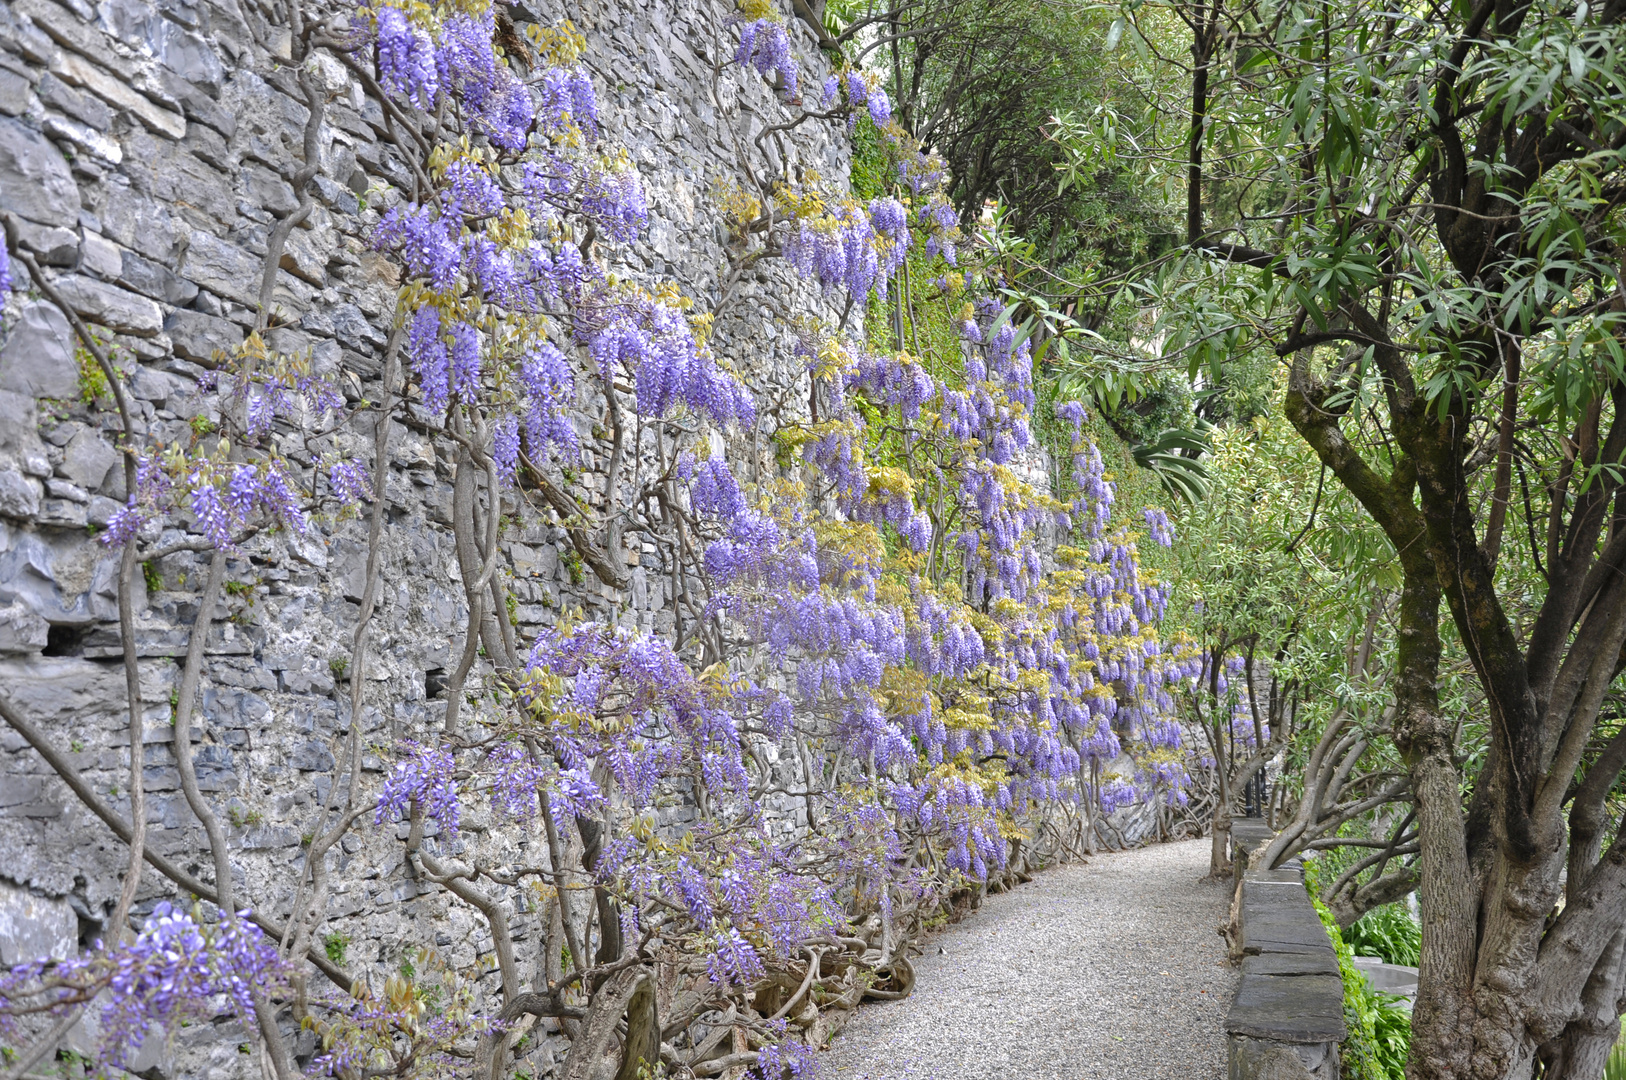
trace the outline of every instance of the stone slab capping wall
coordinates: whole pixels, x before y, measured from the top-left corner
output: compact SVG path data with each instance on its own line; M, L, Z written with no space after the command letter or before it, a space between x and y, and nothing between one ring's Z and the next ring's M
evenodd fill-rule
M105 336L126 379L138 436L185 445L194 419L218 416L218 397L199 391L199 377L252 328L268 232L298 201L290 181L301 166L308 111L288 64L289 40L277 4L234 0L9 0L0 7L0 204L66 301ZM26 273L14 265L19 284L0 329L0 683L14 708L45 729L106 801L129 814L120 785L128 744L115 586L117 557L94 539L127 494L113 443L117 414L82 403L78 346L60 310L27 292ZM222 804L241 888L280 920L289 916L305 833L320 819L351 708L341 655L356 627L366 553L365 521L325 521L318 541L246 545L208 639L194 754L201 789ZM756 136L777 112L762 78L716 79L712 64L729 56L731 0L527 0L509 10L544 25L568 16L585 35L607 135L631 154L647 192L651 218L637 264L607 269L639 282L671 281L704 306L717 302L728 234L712 194L750 166ZM336 376L348 398L377 400L398 272L364 241L380 210L410 188L410 171L384 137L384 114L337 63L321 64L327 102L314 209L286 244L276 285L273 349L311 356L317 373ZM390 445L381 599L374 619L362 729L374 747L438 731L467 609L450 529L451 467L443 448L399 428ZM0 739L0 963L73 952L94 942L117 897L126 851L8 727ZM208 557L183 550L154 563L134 581L150 847L184 866L207 866L208 844L178 791L169 703ZM462 968L490 950L471 913L407 874L396 837L368 827L348 835L323 931L342 938L357 970L393 971L407 942L431 942ZM673 574L653 544L630 543L628 585L619 591L582 572L565 532L545 514L523 513L504 534L502 574L526 641L571 609L603 622L670 634L674 621ZM747 272L712 336L713 351L789 412L807 400L807 375L779 316L793 310L839 319L841 309L775 259ZM143 1076L257 1076L237 1023L197 1024L143 1045ZM806 124L763 143L773 171L810 170L839 185L850 171L842 126ZM803 75L816 86L829 71L805 25L787 20ZM786 796L771 806L785 830L806 823L802 801ZM544 1037L526 1059L536 1077L554 1068L554 1051ZM598 401L573 420L588 444ZM483 834L492 827L475 807L463 826ZM514 936L540 938L520 911ZM674 822L694 815L680 804L661 811ZM357 433L354 452L367 455L372 433ZM379 783L379 756L362 762Z
M1296 860L1277 870L1250 868L1247 856L1275 835L1260 819L1237 818L1232 823L1233 863L1236 872L1235 945L1240 949L1242 974L1226 1023L1228 1042L1228 1080L1338 1080L1340 1073L1338 1046L1347 1034L1343 1018L1343 989L1336 954L1304 887L1302 865Z

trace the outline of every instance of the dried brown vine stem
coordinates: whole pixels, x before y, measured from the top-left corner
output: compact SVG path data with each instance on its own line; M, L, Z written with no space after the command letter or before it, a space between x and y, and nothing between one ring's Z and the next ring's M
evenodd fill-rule
M258 295L259 308L258 327L263 330L268 322L277 275L286 243L293 230L308 217L314 207L314 198L308 189L311 182L320 170L320 133L325 113L325 97L316 87L310 69L302 65L296 81L305 95L309 112L303 135L304 163L294 176L292 187L300 200L296 208L277 221L267 239L267 248Z
M121 558L118 585L122 653L126 686L131 752L128 784L136 839L132 849L132 859L109 928L110 939L122 932L139 880L139 854L146 829L143 775L140 758L142 741L139 674L133 623L132 579L136 555L134 543L127 544ZM15 222L9 214L3 216L7 243L15 259L23 265L37 288L71 323L83 349L95 360L115 402L121 423L121 458L126 494L134 493L137 470L131 444L133 429L129 404L123 383L108 354L71 305L60 295L35 261L18 243Z
M223 921L237 918L229 845L219 819L199 789L191 748L191 725L207 638L225 575L227 555L217 549L212 558L190 638L175 708L173 748L182 791L188 805L205 830L214 866L216 899ZM261 988L253 988L253 998L257 1024L277 1080L292 1080L297 1074L276 1023L276 1013Z
M625 588L626 582L624 570L617 566L597 527L588 523L587 514L576 500L553 483L535 463L522 452L521 459L526 481L538 490L560 519L577 553L603 583L613 588Z

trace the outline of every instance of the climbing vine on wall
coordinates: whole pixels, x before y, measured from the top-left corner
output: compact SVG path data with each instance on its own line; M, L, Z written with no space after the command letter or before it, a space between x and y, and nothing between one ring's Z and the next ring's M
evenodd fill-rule
M130 443L131 494L102 539L124 553L124 573L182 543L211 557L177 697L175 748L185 784L201 648L231 557L253 540L305 544L335 517L365 517L371 543L357 631L343 669L351 688L347 783L332 785L286 927L231 894L229 852L193 777L187 799L209 834L218 886L169 875L220 909L218 934L173 913L78 966L32 965L0 981L0 1017L64 1016L107 992L106 1059L116 1065L139 1041L143 1016L163 1022L223 992L257 1028L275 1074L508 1076L540 1021L556 1023L572 1041L564 1075L582 1077L609 1059L623 1078L664 1064L670 1075L807 1075L830 1012L911 986L905 943L949 898L1001 875L1061 807L1090 820L1136 801L1184 801L1191 753L1175 718L1174 690L1202 673L1189 644L1159 637L1169 586L1140 565L1140 544L1172 544L1170 521L1154 506L1125 507L1077 402L1055 406L1076 498L1053 497L1036 440L1031 342L944 195L944 166L898 126L876 78L848 65L813 86L800 70L781 16L757 0L726 21L715 77L770 79L789 129L806 122L859 126L877 168L855 192L807 172L777 176L755 160L751 184L722 193L732 260L709 308L671 283L615 272L643 240L649 212L637 169L604 128L581 34L567 22L514 26L482 0L363 5L293 29L303 60L322 51L348 65L386 113L412 184L387 194L370 242L402 272L385 368L374 399L349 402L309 364L252 333L215 376L221 422L185 447ZM361 720L368 624L376 604L390 434L404 428L432 437L453 470L452 522L468 617L440 728L396 745L381 791L363 789ZM455 971L430 956L379 979L350 973L320 935L336 846L351 829L397 827L407 868L479 915L491 945L483 971ZM630 544L651 544L669 577L678 618L671 638L568 617L533 641L521 641L499 572L504 501L550 514L568 532L572 565L612 590L627 586ZM710 337L745 271L767 259L785 263L845 313L791 312L806 401L765 410L746 371L715 354ZM475 807L498 827L542 837L546 862L516 866L466 820ZM166 997L152 995L140 956L165 940L187 942ZM540 911L548 929L538 957L520 955L513 920ZM276 1018L287 1009L317 1047L298 1061ZM769 807L780 796L803 802L804 827L784 830ZM662 824L660 809L686 799L697 813L685 826ZM303 67L313 127L323 104ZM307 986L308 964L333 985Z

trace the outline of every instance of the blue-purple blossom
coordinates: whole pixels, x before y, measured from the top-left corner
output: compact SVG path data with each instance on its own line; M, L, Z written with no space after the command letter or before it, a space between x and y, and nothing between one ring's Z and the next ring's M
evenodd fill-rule
M867 98L868 110L874 124L879 127L886 125L891 119L892 114L890 101L884 91L877 89L870 91Z
M707 962L708 978L718 986L737 986L746 985L763 976L765 972L760 958L754 947L731 926L718 933Z
M541 95L541 114L544 127L551 135L563 135L571 125L584 135L590 144L598 139L599 119L596 96L590 77L585 68L577 66L572 68L553 67L544 72L539 88Z
M431 307L423 307L416 311L409 326L407 349L409 361L418 379L425 408L434 414L444 411L450 399L450 384L449 355L441 335L441 322L437 311Z
M702 461L695 465L690 490L691 505L698 511L715 515L726 520L732 519L746 512L745 497L723 458L715 458Z
M519 423L517 418L511 414L499 417L494 427L492 453L499 479L504 483L510 485L514 482L517 472L520 449Z
M473 327L463 322L456 322L451 325L449 332L451 343L449 351L450 369L450 386L452 393L472 400L477 395L481 369L481 346L480 333Z
M657 907L680 924L718 985L746 984L841 917L829 889L865 888L889 911L894 891L935 887L925 863L906 870L907 852L924 836L938 865L980 879L1006 861L1000 815L1022 816L1037 801L1179 799L1190 781L1170 690L1195 674L1191 648L1159 646L1152 632L1168 602L1168 587L1140 575L1133 535L1113 514L1114 491L1098 450L1082 441L1082 408L1063 404L1056 414L1074 429L1079 498L1058 506L1020 479L1034 445L1032 351L992 294L976 294L962 319L959 371L841 342L834 371L815 331L798 333L795 354L809 362L821 420L797 442L815 494L808 505L763 479L752 504L723 460L684 463L658 480L665 505L696 527L706 581L697 619L759 649L766 669L797 684L789 694L723 662L697 676L670 638L588 624L547 632L532 649L518 696L531 709L527 743L505 742L488 752L418 749L392 773L379 804L380 821L416 801L450 834L457 826L456 764L471 770L501 816L524 821L542 804L562 817L601 812L609 791L639 815L605 847L597 874L622 900L623 928L634 935ZM380 70L391 93L450 103L466 128L511 151L500 173L455 154L423 202L389 210L372 239L400 260L420 305L406 320L406 360L430 412L466 407L488 419L496 469L511 484L523 457L581 462L574 366L587 363L608 393L629 395L640 425L685 409L720 425L753 423L755 403L673 304L613 280L582 239L586 225L602 245L635 242L649 220L646 197L628 160L600 147L597 104L586 68L553 66L530 73L526 92L491 48L492 15L451 11L434 31L426 69L418 31L401 15L378 15ZM858 202L821 196L821 212L786 219L764 246L827 290L883 297L915 242L952 264L960 223L943 190L944 166L894 123L888 96L851 68L823 82L820 107L867 113L897 165L894 189L911 195ZM751 754L762 739L787 740L814 722L827 749L886 772L888 781L831 795L821 832L793 850L771 837L752 794ZM739 16L736 61L776 80L789 100L800 82L784 26ZM663 827L654 809L672 788L697 791L735 825L723 831L702 818L685 831L682 850L649 839ZM221 474L221 512L238 519L266 504L258 471ZM764 1075L802 1074L797 1043L762 1050ZM1137 762L1133 781L1092 780L1124 753ZM252 401L254 422L269 430L279 407L273 393ZM965 775L954 762L999 759L998 780ZM901 428L910 468L876 454ZM1173 540L1166 516L1144 513L1153 540ZM132 534L143 518L135 501L117 527ZM522 209L529 230L490 227ZM1040 545L1041 530L1056 528L1071 547ZM991 702L977 687L1011 687Z
M451 751L409 742L410 756L398 763L384 785L375 816L375 825L405 813L413 802L418 802L426 816L438 823L443 832L454 839L458 832L461 812L455 778L455 764Z
M773 70L778 77L781 94L788 101L797 98L799 90L799 71L791 52L789 38L783 25L767 19L757 19L740 25L740 41L735 54L735 61L742 66L754 67L759 74L765 75Z
M329 471L329 482L334 494L342 503L352 506L364 502L371 502L373 498L371 484L365 464L358 460L350 459L335 464Z
M193 459L174 451L161 458L147 454L138 458L135 488L127 497L126 505L114 513L101 540L110 547L129 542L152 520L170 511L183 509L191 515L193 528L219 550L234 551L237 537L249 525L276 525L301 534L309 527L299 483L288 474L285 458L257 455L255 460L232 463L209 458ZM281 385L266 382L281 409L290 404ZM302 394L306 401L324 399L311 385ZM349 472L365 481L365 470L357 463Z
M62 1013L76 1001L95 997L101 1035L99 1055L102 1065L120 1069L138 1051L155 1024L174 1031L188 1022L216 1016L222 998L241 1022L253 1023L255 993L274 992L285 983L288 970L274 946L242 911L209 927L199 923L186 911L163 900L156 905L132 941L98 949L85 957L27 963L0 977L0 1032L9 1040L17 1034L13 1017L19 1009L43 1008L52 1014Z
M609 238L624 242L633 242L648 223L648 207L642 184L635 170L629 165L615 168L593 170L584 183L581 209Z
M426 33L411 24L407 17L397 6L381 6L377 13L377 63L380 84L388 91L401 97L422 108L431 108L439 90L439 76L436 65L433 44Z

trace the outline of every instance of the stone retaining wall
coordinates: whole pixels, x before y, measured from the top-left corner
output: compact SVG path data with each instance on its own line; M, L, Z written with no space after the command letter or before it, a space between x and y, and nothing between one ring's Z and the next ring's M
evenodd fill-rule
M1277 870L1249 867L1249 854L1275 835L1260 819L1234 819L1232 825L1233 863L1236 872L1235 935L1241 958L1242 976L1226 1022L1228 1040L1228 1080L1338 1080L1340 1073L1338 1048L1347 1033L1343 1018L1343 984L1332 944L1305 890L1302 865L1296 860Z
M199 380L252 326L269 228L293 207L308 112L290 66L286 11L278 0L11 0L0 6L0 208L14 216L19 242L115 354L143 441L187 444L194 425L218 416L219 400ZM61 311L28 290L25 271L13 263L18 285L0 327L0 686L13 707L45 730L102 797L126 814L127 721L115 595L116 555L94 537L125 497L112 408L83 401L79 347ZM345 659L356 624L367 546L364 520L322 520L310 542L264 535L243 546L208 640L195 736L199 784L228 820L240 898L283 920L304 869L301 837L318 827L351 716ZM508 9L517 22L570 18L585 35L606 136L637 164L651 215L635 248L606 248L609 272L650 286L669 280L705 310L718 302L729 237L716 194L747 175L813 172L840 188L849 174L849 139L842 123L809 123L756 140L782 114L769 83L731 63L730 0L528 0ZM410 190L410 171L386 136L385 116L335 60L313 61L327 99L314 211L289 240L277 274L271 347L310 358L352 401L377 400L399 273L366 242L379 213ZM382 582L363 694L366 787L376 791L384 752L394 740L433 737L444 714L443 677L456 664L467 608L449 526L452 491L449 447L398 427L390 447ZM14 732L0 727L0 963L75 952L99 937L118 890L127 853ZM323 927L358 975L394 972L409 944L433 945L460 971L489 958L492 942L473 913L406 873L395 823L365 822L333 854L336 880ZM675 621L674 574L653 544L630 542L625 590L599 583L550 514L508 505L500 578L525 641L572 609L591 620L669 634ZM155 562L135 582L150 845L187 868L209 865L204 836L181 796L171 744L170 702L208 557L183 551ZM712 350L791 417L807 402L807 375L788 318L798 313L837 322L843 309L777 259L746 271L712 335ZM242 1027L222 1019L149 1041L138 1065L150 1076L254 1077L260 1067ZM806 84L818 87L829 68L788 2L781 5ZM603 455L601 398L572 418L588 452ZM528 964L542 937L522 895L512 921ZM769 808L786 830L806 823L803 800L782 796ZM524 1065L538 1078L554 1067L554 1047L541 1038ZM149 873L137 904L142 912L174 890ZM463 825L483 842L494 834L478 806ZM736 472L751 477L760 460L726 447ZM592 499L604 462L583 469L581 495ZM356 431L351 450L370 458L372 432ZM519 860L533 838L499 838ZM681 803L662 810L671 825L694 813Z

